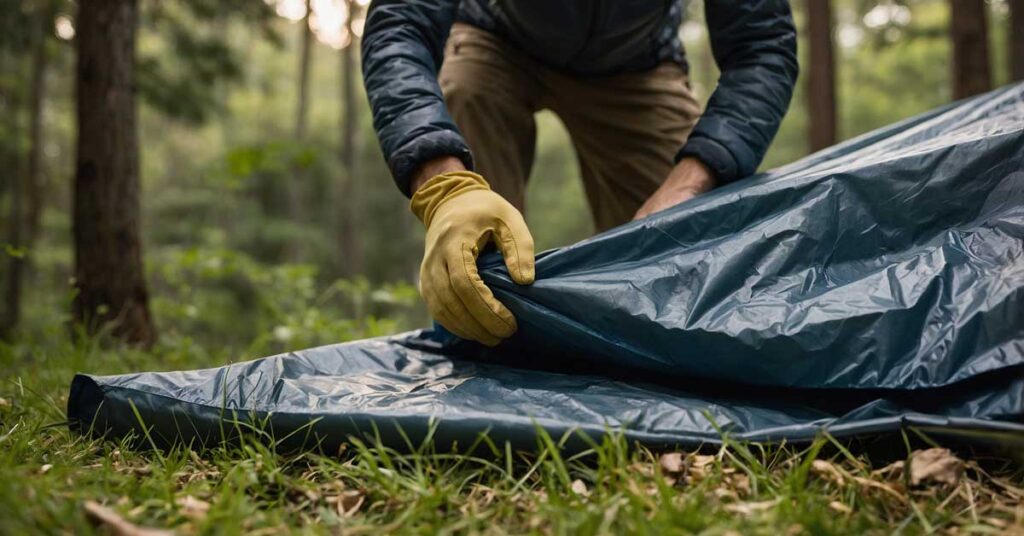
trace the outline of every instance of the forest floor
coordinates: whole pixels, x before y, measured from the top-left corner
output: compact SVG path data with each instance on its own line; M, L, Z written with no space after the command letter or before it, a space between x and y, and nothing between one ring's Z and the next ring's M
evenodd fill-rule
M115 534L158 534L141 528L163 529L178 533L446 533L682 533L771 535L885 533L1024 533L1024 473L1018 452L1016 461L931 448L901 447L895 455L872 459L825 437L809 446L766 446L728 442L724 447L698 452L654 453L612 437L588 452L568 457L548 438L533 455L480 448L473 457L438 454L425 447L412 454L400 454L379 445L355 441L341 453L276 454L265 442L255 441L198 452L182 449L164 452L135 450L124 444L78 436L64 425L69 382L75 372L109 373L208 366L224 356L210 356L186 342L145 352L131 349L102 349L93 344L71 345L57 332L34 341L0 347L0 534L95 532Z

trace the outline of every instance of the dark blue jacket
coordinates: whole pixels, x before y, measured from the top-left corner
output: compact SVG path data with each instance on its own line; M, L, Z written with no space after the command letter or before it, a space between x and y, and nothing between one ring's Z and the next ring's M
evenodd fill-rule
M422 162L441 156L457 156L472 170L472 155L447 110L437 78L449 29L456 19L495 33L537 61L565 73L586 77L650 69L667 60L685 64L678 32L683 9L682 0L414 0L374 0L369 9L362 46L364 80L381 146L397 185L408 196L411 176ZM702 117L675 159L695 155L715 171L720 183L752 174L760 163L788 107L797 75L796 34L787 0L707 0L705 9L712 50L722 75Z

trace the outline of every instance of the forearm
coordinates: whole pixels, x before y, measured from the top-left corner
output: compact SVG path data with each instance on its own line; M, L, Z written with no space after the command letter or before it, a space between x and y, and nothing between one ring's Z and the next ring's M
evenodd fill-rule
M783 0L724 0L708 3L707 17L714 56L722 74L701 119L677 156L677 160L690 156L699 158L715 171L720 182L728 182L753 173L763 158L789 106L798 70L796 58L796 33L788 3Z
M457 3L453 0L375 0L370 8L363 40L363 77L373 116L373 122L385 157L397 185L406 195L410 195L417 171L425 161L448 156L457 157L467 169L473 167L469 150L448 113L436 75L443 59L444 45L454 18Z

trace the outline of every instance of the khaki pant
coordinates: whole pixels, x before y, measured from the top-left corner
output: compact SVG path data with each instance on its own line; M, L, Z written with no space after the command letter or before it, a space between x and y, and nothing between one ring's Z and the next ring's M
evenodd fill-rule
M700 115L700 108L691 91L685 73L679 65L667 62L650 71L593 78L576 78L557 73L514 49L495 35L466 24L456 23L451 30L439 79L450 112L473 153L477 171L487 179L493 189L520 209L524 207L526 182L533 162L536 138L535 112L548 109L558 115L570 133L578 159L585 189L597 229L601 231L626 222L666 178L673 165L673 159Z

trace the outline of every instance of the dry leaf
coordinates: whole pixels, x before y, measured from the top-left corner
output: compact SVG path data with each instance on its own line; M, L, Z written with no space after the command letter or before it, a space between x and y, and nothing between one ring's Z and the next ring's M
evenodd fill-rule
M879 469L870 472L872 476L879 476L895 478L902 474L905 464L903 460L899 460Z
M361 507L365 499L365 495L362 491L356 490L344 490L339 494L337 506L339 515L345 517L349 517L355 514Z
M575 479L571 484L571 489L575 494L580 496L585 497L589 496L590 492L586 484L580 479Z
M319 501L321 497L320 493L313 489L307 489L300 491L311 503L315 503Z
M730 512L745 515L749 515L753 513L770 509L779 503L778 499L759 502L753 502L733 503L724 505L723 509Z
M864 487L868 487L878 489L887 493L901 502L906 504L907 498L898 490L888 484L863 477L856 476L852 476L852 479L858 484Z
M686 469L685 458L685 454L680 452L672 452L670 453L662 454L659 459L659 465L664 473L670 475L677 475L683 473Z
M854 509L839 501L832 501L828 503L828 507L837 511L841 513L853 513L853 510Z
M713 490L714 495L719 499L739 500L739 496L734 490L724 487L718 487Z
M151 528L141 527L129 522L113 510L93 501L86 501L83 505L87 518L96 525L105 529L115 536L173 536L173 532L169 531Z
M45 464L40 467L40 474L45 474L51 470L53 466L52 464Z
M654 477L653 465L646 463L634 462L628 466L629 472L637 474L648 477Z
M0 397L0 407L9 407L11 406L11 402L4 398Z
M191 495L178 498L175 502L180 509L183 515L195 519L201 519L205 517L210 508L210 504Z
M691 467L703 468L714 463L716 458L712 455L694 455L690 457L691 459Z
M494 489L480 484L474 484L469 493L466 501L459 507L459 511L465 516L474 515L478 508L482 507L486 507L492 504L496 498L496 493Z
M687 458L688 467L686 480L688 484L702 480L708 476L708 469L715 461L715 456L707 455L692 455Z
M814 473L825 480L832 482L840 486L844 485L845 479L843 476L843 472L833 463L825 460L817 459L812 462L811 469Z
M739 495L744 496L749 495L751 490L750 487L750 481L748 475L744 474L737 474L730 477L727 482Z
M931 483L935 484L954 485L958 484L964 469L964 463L947 449L941 448L933 448L925 450L912 452L909 463L910 486L916 487Z

